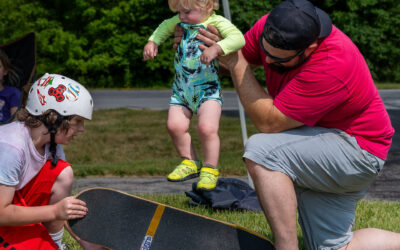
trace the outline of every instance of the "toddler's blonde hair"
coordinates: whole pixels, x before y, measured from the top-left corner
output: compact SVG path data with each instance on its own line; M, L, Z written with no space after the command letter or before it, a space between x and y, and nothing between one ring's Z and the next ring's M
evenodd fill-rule
M170 8L173 12L177 12L178 5L186 9L192 9L196 6L205 9L211 7L215 10L218 10L219 8L219 0L168 0L168 3Z

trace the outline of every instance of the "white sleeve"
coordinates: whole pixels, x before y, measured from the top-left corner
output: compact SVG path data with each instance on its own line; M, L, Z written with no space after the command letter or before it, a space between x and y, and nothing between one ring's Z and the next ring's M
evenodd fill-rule
M19 150L9 145L4 143L0 143L0 184L11 186L15 186L19 184L20 180L20 176L22 165L22 161L23 157Z

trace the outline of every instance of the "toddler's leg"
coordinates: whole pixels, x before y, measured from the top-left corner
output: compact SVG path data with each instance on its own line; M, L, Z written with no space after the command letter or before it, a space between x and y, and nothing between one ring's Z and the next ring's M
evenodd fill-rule
M218 163L220 147L220 142L218 134L220 115L221 117L221 105L216 101L212 100L208 100L201 105L198 112L198 126L197 131L201 141L204 157L204 163L201 169L200 174L200 179L197 184L197 189L210 190L216 187L219 174L217 167Z
M200 107L198 113L198 126L197 130L200 140L202 144L202 148L204 156L204 165L211 166L215 168L217 167L218 163L220 147L220 140L218 135L219 123L222 109L220 104L216 101L212 100L208 100L203 103Z
M184 160L167 176L167 181L178 182L183 181L197 177L199 175L199 171L201 167L201 164L198 160L192 143L190 134L189 133L190 121L192 114L188 109L182 106L177 106L171 105L169 110L167 122L167 128L170 135L173 141L175 147L178 153Z
M193 146L189 132L190 121L192 117L192 113L186 108L182 106L177 106L171 105L169 109L167 121L167 129L170 135L176 149L180 157L196 161L198 160Z

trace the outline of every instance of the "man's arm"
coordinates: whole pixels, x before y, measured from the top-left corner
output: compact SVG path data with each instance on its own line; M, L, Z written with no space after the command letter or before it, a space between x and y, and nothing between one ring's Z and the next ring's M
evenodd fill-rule
M220 66L225 67L230 73L236 90L243 106L246 112L258 130L264 133L271 133L280 132L297 127L304 125L303 124L287 116L274 106L272 98L265 89L261 87L254 75L251 66L240 51L228 55L219 57ZM200 34L196 37L205 43L205 45L199 45L200 49L205 49L206 45L210 46L221 39L218 30L214 27L210 26L206 28L210 31L202 29L199 30Z
M240 50L239 52L224 57L220 57L220 60L228 67L236 90L243 106L251 120L259 131L265 133L273 133L280 132L297 127L304 125L303 124L287 116L274 106L273 99L264 88L261 87L254 75L251 67L246 60Z

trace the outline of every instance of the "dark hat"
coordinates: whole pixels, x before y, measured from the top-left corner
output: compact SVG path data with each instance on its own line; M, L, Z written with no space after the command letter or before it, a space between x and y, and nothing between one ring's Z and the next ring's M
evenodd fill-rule
M332 23L327 13L316 7L313 4L306 0L286 0L273 9L269 15L266 21L263 32L263 36L269 44L277 48L294 50L305 49L317 39L326 37L331 33L332 27ZM268 36L269 32L274 32L275 36Z

